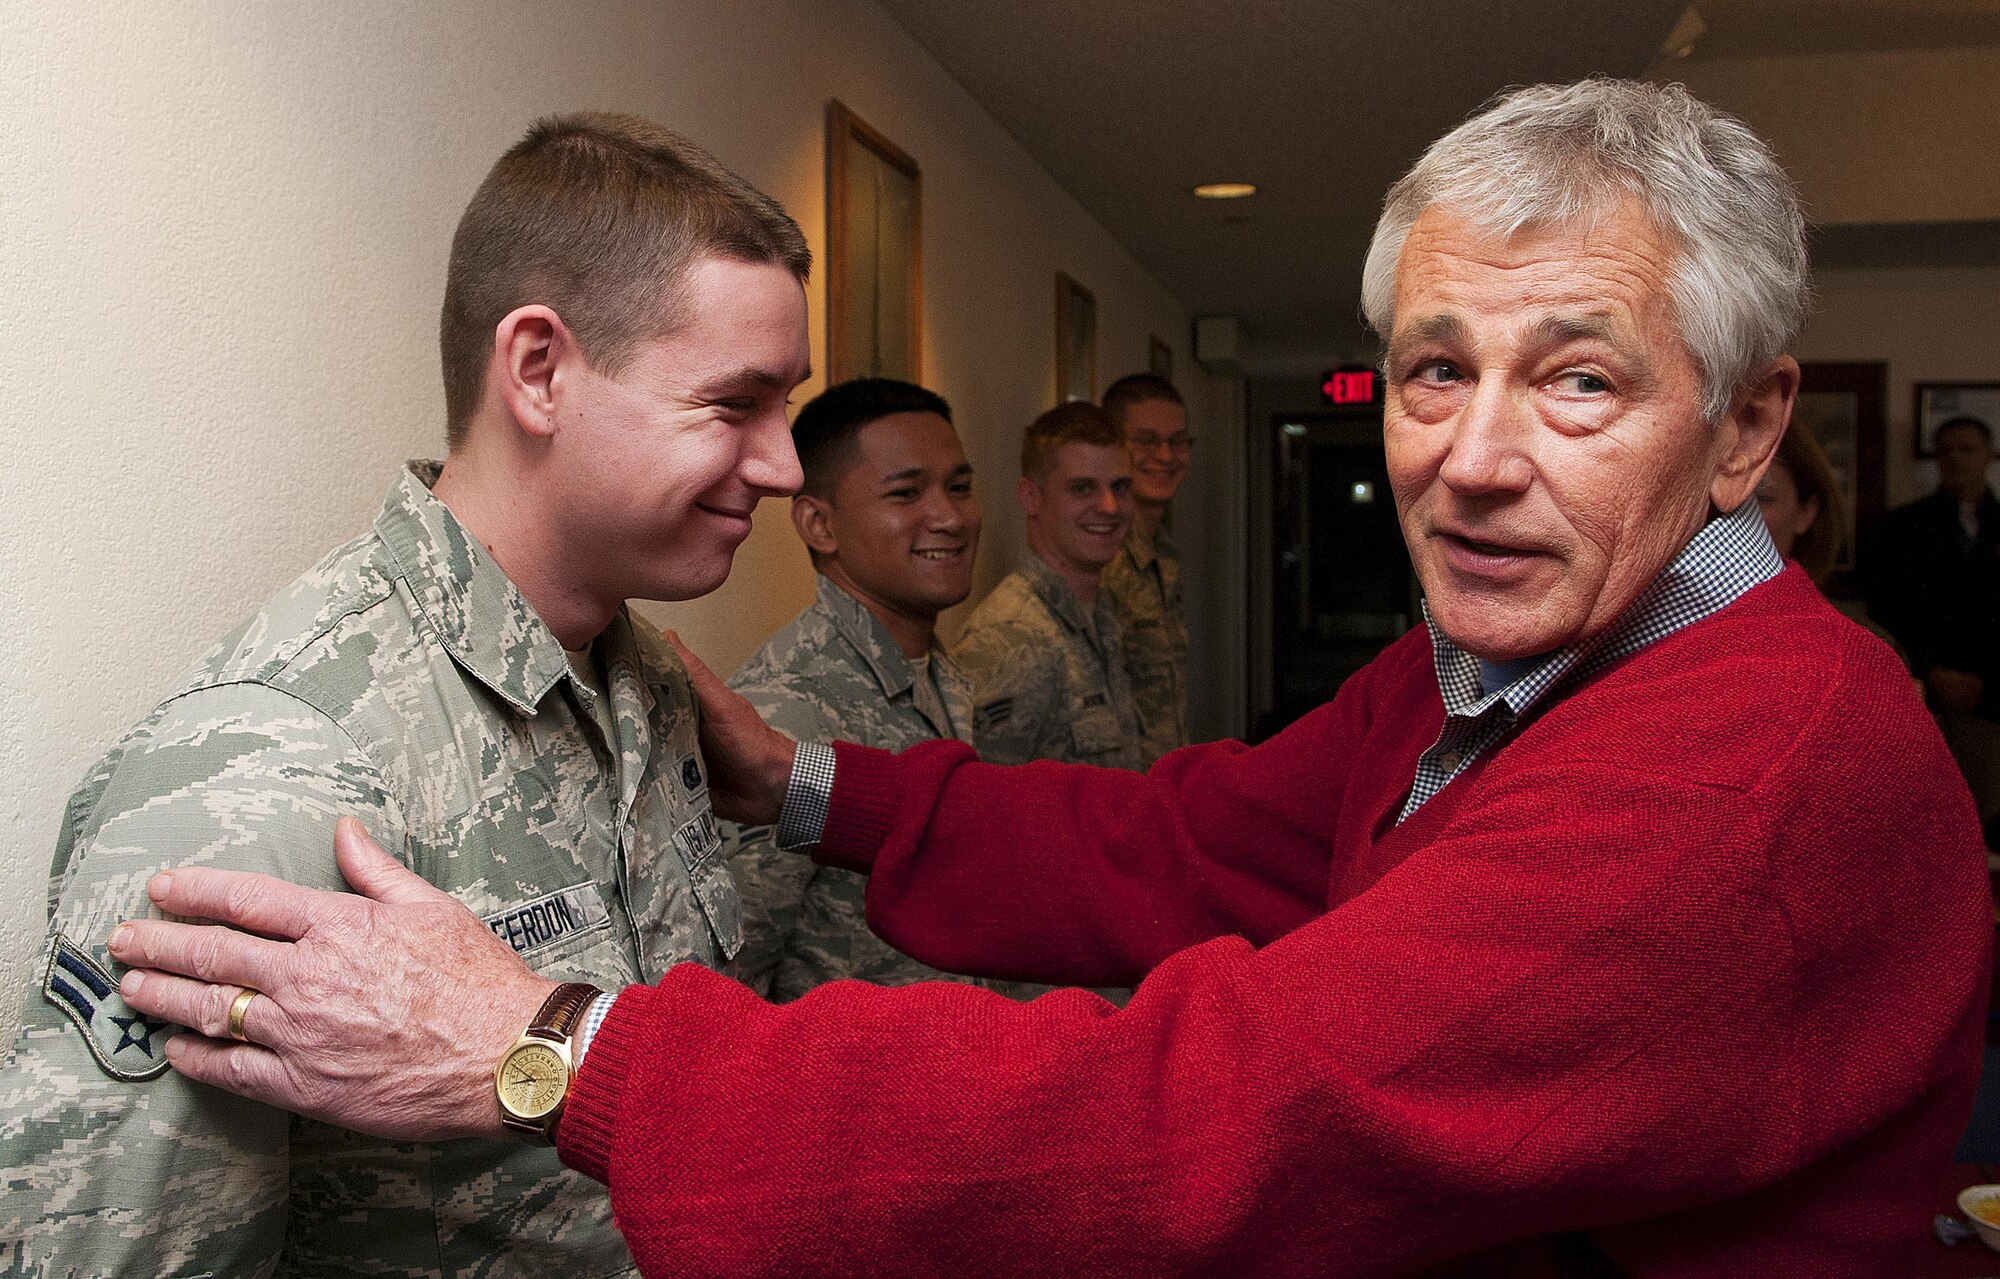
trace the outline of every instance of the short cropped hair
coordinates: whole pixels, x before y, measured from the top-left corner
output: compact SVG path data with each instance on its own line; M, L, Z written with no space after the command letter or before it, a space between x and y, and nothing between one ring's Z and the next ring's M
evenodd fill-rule
M706 255L782 266L803 282L810 272L811 252L799 228L781 207L685 138L647 119L626 115L583 113L543 118L493 166L462 215L453 240L439 330L449 446L458 447L480 403L497 324L513 309L538 302L560 314L594 368L615 376L643 340L669 334L682 321L682 278Z
M1056 452L1065 444L1080 443L1124 449L1126 444L1122 431L1104 410L1086 401L1065 402L1037 417L1026 430L1021 455L1022 475L1039 482L1045 477Z
M1165 401L1184 407L1185 403L1181 394L1170 381L1150 372L1141 372L1119 378L1105 391L1102 401L1102 409L1122 430L1129 410L1135 404L1150 401Z
M1947 431L1968 428L1978 431L1990 448L1993 442L1993 430L1990 424L1981 418L1970 415L1959 415L1939 424L1932 433L1933 443Z
M1427 208L1444 207L1494 236L1584 223L1626 198L1636 199L1675 252L1667 283L1682 341L1702 374L1703 418L1714 424L1726 413L1737 391L1762 373L1794 343L1804 321L1810 294L1804 221L1793 185L1765 143L1741 121L1695 100L1682 85L1596 78L1568 85L1538 85L1508 92L1436 142L1389 191L1364 266L1363 308L1370 324L1388 341L1394 324L1395 273L1409 230Z
M1782 438L1772 465L1782 467L1792 480L1801 504L1810 499L1818 499L1818 513L1813 523L1793 541L1792 556L1816 584L1825 582L1847 543L1847 520L1840 485L1821 446L1809 428L1793 421Z
M934 413L950 424L953 416L948 402L935 392L911 383L885 378L858 378L829 386L799 409L792 424L792 440L804 474L803 494L830 501L840 478L853 461L856 451L856 436L863 427L884 417L905 412Z

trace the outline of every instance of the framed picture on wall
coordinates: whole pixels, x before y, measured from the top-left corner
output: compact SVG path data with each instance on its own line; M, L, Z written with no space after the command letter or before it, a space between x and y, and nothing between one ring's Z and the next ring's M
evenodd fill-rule
M1971 418L1984 424L1995 437L2000 437L2000 382L1922 382L1915 385L1915 424L1914 457L1927 458L1935 456L1935 437L1938 426L1960 418Z
M1057 272L1056 277L1056 387L1058 403L1079 400L1094 401L1097 393L1095 299L1091 291L1065 273Z
M1810 431L1824 451L1840 492L1846 525L1840 551L1827 586L1830 595L1857 599L1861 592L1856 565L1879 528L1886 506L1886 436L1887 364L1879 362L1831 363L1809 362L1801 365L1801 383L1790 429Z
M1156 336L1149 336L1148 363L1148 372L1171 383L1173 376L1173 352L1170 346Z
M829 383L864 376L881 376L916 382L921 380L922 315L921 300L921 171L916 161L835 99L827 107L826 148L827 303Z

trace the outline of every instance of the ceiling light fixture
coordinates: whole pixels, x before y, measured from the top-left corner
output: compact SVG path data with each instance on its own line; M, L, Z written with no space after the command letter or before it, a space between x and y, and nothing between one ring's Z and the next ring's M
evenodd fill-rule
M1251 196L1257 192L1257 188L1254 184L1241 182L1221 182L1198 185L1193 188L1193 195L1206 199L1236 199Z

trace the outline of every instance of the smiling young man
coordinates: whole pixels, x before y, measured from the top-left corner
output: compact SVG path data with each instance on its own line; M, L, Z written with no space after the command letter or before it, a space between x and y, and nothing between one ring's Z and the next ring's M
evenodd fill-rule
M1189 639L1178 552L1164 523L1171 503L1186 477L1194 446L1183 398L1170 381L1149 372L1120 378L1107 389L1102 402L1105 413L1122 432L1132 455L1134 508L1131 530L1120 550L1102 574L1101 589L1112 599L1121 627L1126 663L1143 732L1142 765L1148 767L1162 755L1189 743L1187 671Z
M779 1010L694 965L605 999L557 1139L565 1158L605 1180L647 1273L1065 1276L1243 1275L1872 1276L1919 1274L1980 1068L1993 920L1976 817L1937 732L1893 656L1776 556L1753 497L1792 409L1807 281L1803 220L1788 180L1760 139L1676 86L1602 80L1512 91L1436 143L1390 191L1364 273L1364 309L1391 348L1384 439L1397 505L1430 616L1317 709L1265 743L1192 745L1140 774L1048 764L993 768L953 741L888 752L791 740L695 668L718 807L786 826L825 863L869 872L869 921L900 947L935 965L1075 982L1143 981L1126 1010L1061 995L1022 1005L942 982L890 991L843 982ZM128 975L127 998L214 1026L242 983L278 993L263 1046L176 1040L177 1068L367 1129L421 1137L497 1130L483 1084L500 1047L449 1003L384 1008L340 989L373 972L434 981L443 938L484 947L457 981L514 982L521 967L463 912L371 850L349 824L342 859L372 901L192 867L153 888L168 910L233 920L265 937L154 921L132 923L113 952L171 971ZM541 991L513 998L517 1026Z
M1135 769L1145 766L1143 738L1125 661L1115 604L1099 590L1099 577L1123 544L1132 519L1132 462L1122 436L1102 410L1086 402L1061 405L1038 417L1025 432L1017 497L1026 515L1028 550L1021 567L1002 580L971 614L952 652L974 686L973 741L982 760L1010 765L1043 759Z
M172 1026L123 1006L103 946L114 923L145 906L144 882L157 868L190 863L263 870L316 887L343 882L325 848L337 817L361 813L403 862L482 918L484 926L543 977L608 987L656 978L679 961L721 966L740 944L738 897L714 833L685 670L624 601L699 597L723 581L758 500L796 489L784 400L806 373L805 242L784 211L681 138L634 117L578 116L544 120L495 165L466 210L453 243L440 327L448 453L443 463L413 462L391 487L371 530L333 552L217 645L168 699L92 770L72 800L54 863L58 897L0 1109L0 1258L24 1274L185 1276L287 1273L611 1277L633 1265L601 1189L562 1167L552 1151L509 1140L410 1146L373 1141L231 1098L165 1071ZM467 1008L506 1006L504 983L463 993ZM236 1008L239 1030L270 1011L253 997Z
M754 653L730 681L766 721L799 737L858 741L890 751L937 739L972 741L972 685L935 640L936 617L968 596L982 522L971 470L943 397L914 384L870 377L829 386L797 412L791 432L805 479L791 516L817 573L816 600ZM723 835L744 901L744 946L731 970L754 990L782 1003L829 981L852 978L890 986L951 977L898 951L869 930L864 917L864 877L779 848L775 828L723 825ZM1020 998L1048 989L964 977Z

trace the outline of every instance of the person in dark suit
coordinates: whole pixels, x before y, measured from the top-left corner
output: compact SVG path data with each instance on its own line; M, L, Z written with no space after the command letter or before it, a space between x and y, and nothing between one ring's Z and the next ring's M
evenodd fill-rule
M1941 424L1934 435L1940 483L1935 493L1891 512L1886 521L1868 597L1868 612L1904 646L1989 825L2000 806L2000 506L1987 481L1994 454L1992 425L1978 417L1960 416Z

